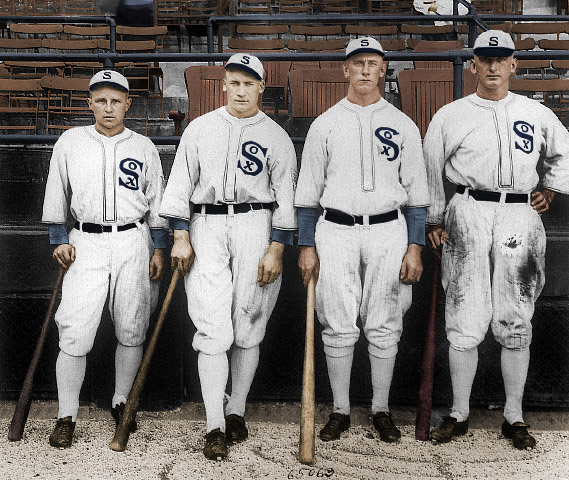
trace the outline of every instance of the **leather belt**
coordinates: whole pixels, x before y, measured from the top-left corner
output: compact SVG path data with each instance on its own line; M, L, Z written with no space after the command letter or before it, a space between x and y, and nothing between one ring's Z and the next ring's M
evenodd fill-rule
M491 191L475 190L468 188L468 193L468 195L478 201L500 202L502 195L505 195L504 203L527 203L529 199L529 194L509 193L495 192ZM457 185L456 192L460 194L465 194L467 187L461 185Z
M234 214L250 212L251 211L266 209L272 210L273 206L273 203L243 203L239 204L194 204L194 213L226 215L230 214L231 206Z
M351 215L337 210L326 210L324 216L325 220L342 225L353 226L357 224L362 226L364 223L364 216ZM399 215L397 210L392 211L376 215L369 215L369 225L389 222L398 219Z
M74 226L75 229L80 230L87 233L109 233L113 231L116 231L120 232L131 229L136 228L144 223L144 218L141 218L138 223L131 223L119 226L105 225L83 222L76 222Z

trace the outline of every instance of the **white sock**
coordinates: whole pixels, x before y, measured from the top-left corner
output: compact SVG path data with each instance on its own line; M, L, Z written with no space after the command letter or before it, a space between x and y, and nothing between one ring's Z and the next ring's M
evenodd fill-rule
M225 431L225 422L223 404L225 389L227 384L229 368L227 356L226 352L214 355L209 355L199 351L198 358L198 369L200 380L202 395L206 412L207 424L207 433L219 427L221 431Z
M389 396L396 356L388 358L380 358L370 354L369 355L371 366L371 377L373 390L372 409L372 414L380 412L388 412L389 410L388 404Z
M58 418L72 417L72 421L76 421L79 405L79 397L81 388L85 377L86 367L86 356L77 357L69 355L60 350L56 363L56 375L58 394Z
M139 368L143 354L143 345L135 346L126 346L119 343L118 342L115 355L115 391L112 400L112 407L115 407L121 403L126 403L127 398Z
M233 414L244 417L245 413L246 400L255 375L259 360L259 346L245 349L234 345L231 356L231 395L225 409L226 415Z
M501 354L501 366L506 396L506 402L504 410L504 417L508 423L523 422L522 403L525 385L528 371L530 356L530 352L529 347L519 350L515 350L502 347Z
M349 396L351 372L353 359L353 347L347 355L339 356L331 356L326 352L326 360L329 378L332 391L334 404L333 408L333 412L348 415L350 414L350 403Z
M451 412L451 416L457 419L458 422L464 422L469 416L469 404L471 391L478 364L478 352L477 347L466 350L457 350L449 346L449 360L451 377L453 394L453 404Z

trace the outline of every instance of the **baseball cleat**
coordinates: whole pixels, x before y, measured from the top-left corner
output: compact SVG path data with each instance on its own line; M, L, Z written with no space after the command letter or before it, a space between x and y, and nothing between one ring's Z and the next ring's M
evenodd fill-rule
M447 443L451 441L453 437L463 435L468 432L468 419L462 422L458 422L457 419L449 415L442 417L442 423L432 429L429 437L432 443L435 444Z
M344 415L340 413L333 412L329 415L329 419L325 426L321 429L319 435L322 441L327 441L338 440L343 432L349 429L351 423L349 415Z
M206 444L203 450L204 455L207 459L212 460L221 460L227 457L228 453L228 450L226 442L226 437L224 432L223 432L218 428L207 433L205 437Z
M111 409L111 414L117 427L120 422L124 414L125 408L125 403L121 403L112 408ZM131 433L135 432L137 429L137 425L136 420L133 419L130 424L129 429Z
M401 433L394 423L391 416L389 412L378 412L373 415L373 424L376 429L380 434L380 439L385 442L392 443L399 442L401 438Z
M69 448L72 444L73 434L75 429L76 423L72 421L71 415L66 417L58 419L55 427L49 438L49 444L53 447L62 449Z
M536 440L528 431L529 425L522 422L515 422L511 425L506 421L504 421L501 428L503 436L512 440L514 448L522 450L529 450L534 448L536 444Z
M234 414L230 414L225 417L226 427L225 436L228 444L232 444L240 442L246 440L248 437L248 430L245 423L244 417Z

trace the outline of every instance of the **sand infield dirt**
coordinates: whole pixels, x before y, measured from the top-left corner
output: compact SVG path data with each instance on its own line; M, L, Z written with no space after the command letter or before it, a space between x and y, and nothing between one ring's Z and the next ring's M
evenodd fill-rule
M228 459L219 463L206 460L201 452L205 430L202 406L184 405L176 410L164 412L140 412L138 416L139 430L131 435L126 452L119 453L108 449L115 428L108 411L91 406L81 406L73 448L58 451L48 445L48 437L53 427L57 409L56 402L41 402L32 409L22 441L9 443L5 435L0 437L0 479L45 479L54 480L119 479L123 480L146 479L168 480L282 479L385 480L446 479L569 480L569 411L530 412L525 415L539 444L533 451L516 451L500 433L501 414L495 411L477 410L471 414L471 429L468 434L448 444L436 446L414 440L414 411L392 408L393 417L402 430L402 441L397 445L381 443L365 409L355 409L352 414L353 426L339 441L326 443L316 439L316 462L312 467L298 463L299 426L296 420L300 408L296 405L255 405L248 410L250 438L245 442L231 447ZM7 432L14 404L5 402L0 405L0 431ZM317 431L329 413L329 407L320 405L317 415Z

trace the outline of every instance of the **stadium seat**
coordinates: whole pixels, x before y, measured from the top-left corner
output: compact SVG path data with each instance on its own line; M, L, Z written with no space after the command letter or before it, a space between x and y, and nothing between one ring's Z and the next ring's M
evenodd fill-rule
M366 13L373 14L417 14L413 7L413 0L367 0Z
M522 94L539 101L555 112L558 117L565 118L569 112L569 79L537 79L517 78L510 78L510 90Z
M89 39L108 39L110 35L110 26L106 25L81 25L65 24L63 27L63 37L68 40Z
M442 37L446 40L450 40L448 36L454 32L454 27L452 24L439 26L431 25L402 24L400 27L401 32L409 36L407 40L407 48L414 49L417 44L421 40L424 35L436 35Z
M239 24L235 26L235 33L245 39L249 39L248 36L254 36L253 40L262 35L262 39L268 40L271 39L281 39L283 34L289 33L289 27L285 24L266 25L262 24Z
M9 28L12 38L61 38L61 34L63 31L63 25L56 23L44 24L10 23Z
M453 101L453 69L410 69L401 71L398 76L398 83L401 96L401 110L417 124L423 139L431 119L438 109L444 105ZM476 92L476 76L467 69L463 69L463 96Z
M277 3L277 9L279 14L302 13L308 14L313 13L313 4L312 0L279 0Z
M8 79L0 78L0 112L2 116L0 123L0 130L5 131L12 130L18 133L23 130L38 133L38 123L39 101L40 95L42 90L39 79Z
M354 14L358 13L358 5L357 1L353 0L314 0L314 9L319 13L351 14Z
M434 52L442 52L454 50L462 50L463 46L463 40L441 41L434 41L420 40L413 49L413 52L417 53ZM414 65L416 69L427 68L433 68L437 69L444 68L453 68L453 64L448 61L436 61L432 60L424 61L414 61Z
M4 66L10 71L10 78L17 79L39 79L47 75L64 76L65 63L61 62L33 61L7 61L4 62Z

